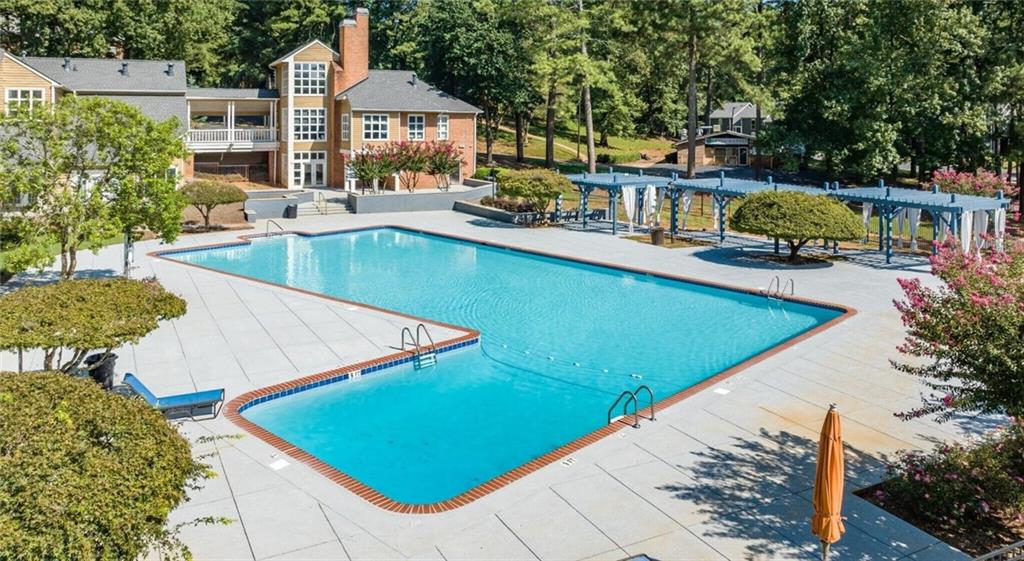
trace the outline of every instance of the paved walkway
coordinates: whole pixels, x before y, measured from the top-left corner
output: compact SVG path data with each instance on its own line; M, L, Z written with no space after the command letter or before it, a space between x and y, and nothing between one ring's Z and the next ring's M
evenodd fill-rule
M171 516L174 524L212 515L233 519L230 525L186 527L181 534L199 560L330 559L619 559L642 552L662 560L730 560L818 559L818 545L809 533L810 499L818 431L827 403L836 402L844 418L850 490L879 481L883 460L898 449L926 447L985 428L965 421L940 425L927 421L898 422L891 413L913 405L922 386L888 366L903 331L890 301L900 295L895 277L925 274L925 265L883 269L845 263L812 270L778 270L740 266L717 248L663 249L588 231L513 228L451 212L390 215L350 215L294 220L295 229L324 230L375 224L400 224L750 287L765 286L775 273L794 278L798 295L857 307L859 314L754 366L718 385L659 413L658 421L620 432L462 508L439 515L398 515L378 509L251 436L209 442L201 437L240 434L240 430L224 418L180 425L218 474ZM189 301L187 316L164 325L135 347L119 350L118 371L134 370L159 393L226 387L229 399L242 392L391 352L407 319L143 256L158 246L152 241L140 246L138 276L152 275ZM851 495L845 499L848 533L833 549L837 560L960 560L968 557ZM119 247L80 257L82 271L100 273L117 269ZM182 237L178 247L235 239L236 233ZM6 355L0 368L12 368L13 357Z

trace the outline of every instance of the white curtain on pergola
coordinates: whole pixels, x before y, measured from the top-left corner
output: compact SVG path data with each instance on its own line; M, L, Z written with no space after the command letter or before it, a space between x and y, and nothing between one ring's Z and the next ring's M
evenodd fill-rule
M910 233L910 250L918 250L918 237L917 235L920 222L921 213L921 209L913 208L908 210L908 217Z
M995 240L995 246L998 251L1003 251L1004 247L1004 239L1006 227L1006 219L1007 209L1000 208L995 210L994 228Z
M682 208L683 215L682 230L686 229L687 218L692 206L694 195L694 190L683 190L681 194Z
M620 188L620 193L624 209L627 217L629 233L633 233L633 225L636 219L637 211L637 187L630 187L624 186ZM617 213L617 208L612 211Z
M870 233L869 227L870 225L870 219L872 214L873 208L873 203L868 202L864 202L862 205L862 216L864 231L865 229L864 243L867 243Z
M987 233L989 220L988 212L984 210L980 210L973 213L973 236L972 236L975 249L979 252L985 247L986 243L984 236Z
M966 253L970 250L971 243L973 236L973 213L968 211L961 213L959 235L959 240L962 251Z

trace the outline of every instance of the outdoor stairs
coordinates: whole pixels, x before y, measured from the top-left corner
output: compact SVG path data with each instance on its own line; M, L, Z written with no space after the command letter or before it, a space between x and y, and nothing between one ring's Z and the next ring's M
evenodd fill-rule
M321 202L311 202L298 205L298 216L338 215L347 214L351 214L352 210L347 200L337 199L328 199Z
M437 363L437 359L436 352L431 351L416 355L414 359L414 369L418 370L429 367L435 366Z

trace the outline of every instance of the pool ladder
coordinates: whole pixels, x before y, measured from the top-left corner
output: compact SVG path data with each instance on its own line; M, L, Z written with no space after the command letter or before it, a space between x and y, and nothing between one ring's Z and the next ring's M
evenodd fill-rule
M782 300L787 294L792 297L794 294L794 279L790 278L783 285L780 277L776 275L770 283L767 289L762 289L761 291L764 296L771 300Z
M607 423L610 424L615 420L629 416L628 406L632 403L633 428L640 428L640 417L654 421L655 419L655 400L652 390L646 385L641 385L633 391L626 390L619 395L608 410L607 415ZM636 395L642 391L646 391L649 399L648 403L648 407L650 411L650 416L644 416L639 414L639 403ZM613 418L613 414L620 402L622 405L622 415Z
M414 368L417 370L424 368L435 366L437 363L437 355L436 346L433 339L424 323L420 323L415 327L415 332L407 326L402 328L401 337L401 351L406 351L407 342L413 349L413 356ZM429 347L424 347L421 343L421 333L426 336L429 343Z

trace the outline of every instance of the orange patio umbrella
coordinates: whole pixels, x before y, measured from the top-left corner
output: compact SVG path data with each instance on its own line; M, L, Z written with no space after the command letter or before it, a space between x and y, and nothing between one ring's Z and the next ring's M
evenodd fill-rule
M827 559L831 544L839 540L845 530L841 515L841 511L844 488L844 462L841 421L835 404L831 404L821 430L813 497L814 513L811 520L812 532L822 541L822 560Z

